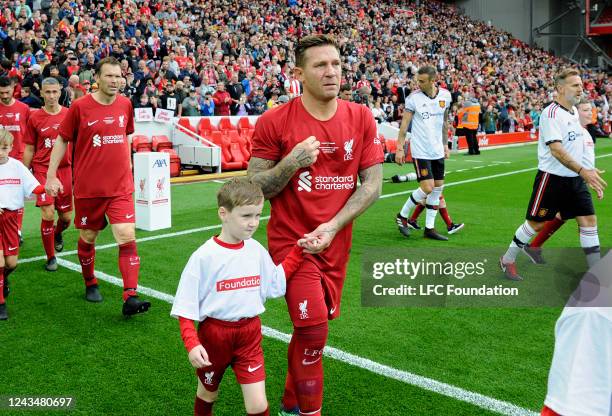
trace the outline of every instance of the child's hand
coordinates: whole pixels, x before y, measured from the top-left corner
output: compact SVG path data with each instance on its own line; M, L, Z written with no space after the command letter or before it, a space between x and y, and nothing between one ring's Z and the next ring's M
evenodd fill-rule
M202 345L198 345L189 352L188 357L190 362L194 368L200 368L211 365L209 360L208 355L205 349Z

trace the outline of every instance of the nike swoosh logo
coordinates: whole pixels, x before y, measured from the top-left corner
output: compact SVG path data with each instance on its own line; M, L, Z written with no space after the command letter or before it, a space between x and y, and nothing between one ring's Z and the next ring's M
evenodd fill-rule
M65 209L71 206L69 205L66 205L58 207L61 209Z
M49 129L51 127L44 127L46 128L41 128L41 132L43 132Z
M96 120L92 122L88 122L87 125L90 126L91 126L97 123L99 121L97 120Z
M17 247L8 247L8 251L12 251L17 249Z
M259 365L253 368L250 367L250 364L247 370L251 373L262 367L262 364Z
M334 306L334 307L330 309L329 314L332 315L333 315L337 308Z
M132 215L126 215L126 219L130 219L135 216L133 215L135 214L130 214Z
M305 366L314 364L321 360L321 359L320 355L318 358L312 361L308 361L305 359L302 360L302 364L305 365Z

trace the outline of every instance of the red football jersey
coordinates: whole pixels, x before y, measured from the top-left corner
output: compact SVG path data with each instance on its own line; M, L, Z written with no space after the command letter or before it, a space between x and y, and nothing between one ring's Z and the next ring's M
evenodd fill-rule
M362 105L339 100L336 114L328 121L319 121L312 117L305 109L299 97L288 103L265 112L257 122L253 138L253 156L264 159L278 161L285 157L297 144L312 135L320 142L320 153L314 165L298 170L281 193L271 199L271 218L268 224L268 244L275 263L281 262L298 239L317 228L320 224L331 220L341 209L357 188L358 172L382 162L384 158L377 134L376 124L370 110ZM328 249L316 256L305 256L309 260L315 262L321 271L339 280L344 277L352 236L352 224L348 224L345 228L338 232Z
M56 140L60 126L68 111L66 107L61 107L60 113L54 115L49 113L42 108L31 113L27 125L26 133L24 137L24 144L34 145L34 154L31 165L33 171L43 173L47 171L53 146ZM59 166L60 168L70 166L71 154L71 144L67 150Z
M66 141L74 142L73 159L74 194L76 198L113 197L132 193L134 189L132 172L130 165L130 150L128 140L128 135L134 132L133 108L130 100L119 94L111 105L100 104L89 94L74 101L69 109L63 122L60 126L59 135Z
M23 136L25 135L26 127L30 111L28 105L16 100L11 106L6 106L0 103L0 125L10 132L14 136L13 147L9 155L10 156L21 161L23 158L23 154L25 145L23 142Z

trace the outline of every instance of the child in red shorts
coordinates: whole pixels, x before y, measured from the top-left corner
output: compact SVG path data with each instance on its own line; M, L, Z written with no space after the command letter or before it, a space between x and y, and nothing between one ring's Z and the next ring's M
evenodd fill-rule
M9 293L8 276L16 269L19 250L19 211L24 207L24 198L34 193L39 194L43 193L44 189L25 166L19 161L8 156L13 146L13 135L4 128L0 128L0 320L8 320L8 315L5 300Z
M251 237L257 229L264 202L264 196L259 186L246 179L233 179L221 187L217 196L222 229L220 235L209 239L192 255L181 276L171 314L179 319L182 337L191 363L197 370L198 385L194 409L194 414L198 416L212 415L212 407L218 395L218 389L225 370L231 366L242 389L246 409L248 416L268 416L269 412L265 391L265 379L264 358L261 346L262 337L259 316L265 309L263 304L267 298L282 297L285 293L287 280L297 269L302 262L302 248L296 245L280 266L276 266L265 248ZM199 322L197 335L192 321Z

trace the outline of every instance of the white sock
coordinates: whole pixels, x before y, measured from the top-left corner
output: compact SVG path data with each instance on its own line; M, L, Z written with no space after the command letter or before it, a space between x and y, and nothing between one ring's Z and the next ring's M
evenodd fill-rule
M518 227L515 233L513 240L510 245L507 251L503 257L503 263L514 263L518 254L521 250L536 234L535 230L531 227L527 221L526 221Z
M407 200L401 210L399 214L405 218L409 217L412 210L416 205L427 197L427 195L420 187L415 190Z
M586 256L588 266L591 267L598 261L600 260L600 245L598 235L597 226L593 227L579 227L580 240L580 244L584 251Z
M427 196L426 203L426 228L431 229L435 228L435 219L438 212L438 208L440 200L440 196L442 193L443 187L434 187L431 193Z

